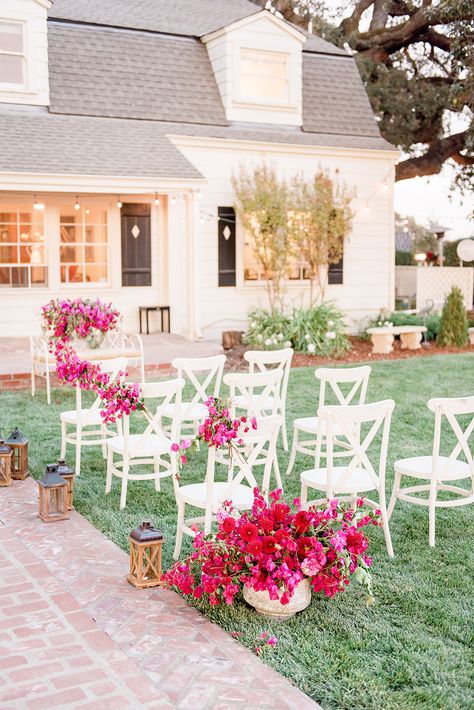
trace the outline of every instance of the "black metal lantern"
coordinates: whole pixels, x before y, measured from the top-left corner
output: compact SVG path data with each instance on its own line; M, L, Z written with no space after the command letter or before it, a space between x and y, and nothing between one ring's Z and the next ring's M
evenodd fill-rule
M138 588L145 588L161 585L162 569L162 555L163 535L160 530L153 528L150 521L145 521L130 533L130 573L127 580L134 586Z
M12 451L11 447L5 444L4 438L0 436L0 487L4 487L12 485Z
M67 485L67 510L74 510L73 501L73 491L75 474L73 470L67 465L64 459L59 459L57 463L58 470L58 474L66 481Z
M10 434L5 443L12 448L12 478L15 480L24 480L29 475L28 464L28 438L24 436L17 426Z
M49 463L46 467L46 472L42 479L38 480L39 492L39 517L45 522L52 522L67 519L67 482L58 473L58 465Z

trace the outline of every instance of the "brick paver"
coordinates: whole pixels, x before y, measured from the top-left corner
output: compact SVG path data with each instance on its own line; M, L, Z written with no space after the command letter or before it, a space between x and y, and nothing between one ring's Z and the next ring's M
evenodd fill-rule
M159 589L136 590L125 581L129 557L73 510L69 520L47 525L37 518L37 486L31 478L0 491L0 710L48 708L91 708L119 710L130 708L174 708L188 710L265 707L277 710L317 708L316 704L173 592Z

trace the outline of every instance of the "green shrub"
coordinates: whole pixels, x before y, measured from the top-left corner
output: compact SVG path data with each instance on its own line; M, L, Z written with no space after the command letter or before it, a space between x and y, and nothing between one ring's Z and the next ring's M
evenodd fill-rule
M252 311L249 315L249 327L243 341L251 346L264 349L275 349L283 347L293 347L296 352L326 356L338 357L350 349L350 342L345 333L345 327L342 314L333 303L326 302L312 308L296 308L291 315L287 316L278 311L271 312L260 309Z
M457 287L453 287L447 299L442 311L440 327L438 337L438 343L442 346L454 346L461 347L467 344L468 336L468 324L466 311L461 290Z
M438 335L441 320L441 316L436 313L426 316L421 316L413 314L408 314L401 311L398 311L381 315L369 322L362 336L367 339L368 337L366 332L368 328L382 326L386 324L391 324L395 326L416 325L426 325L427 329L426 338L429 340L436 340Z
M398 250L395 253L395 265L406 265L410 266L415 264L414 258L412 253Z

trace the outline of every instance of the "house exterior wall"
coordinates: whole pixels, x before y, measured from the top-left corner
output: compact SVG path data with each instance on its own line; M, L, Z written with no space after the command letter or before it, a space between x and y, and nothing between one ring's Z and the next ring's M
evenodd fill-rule
M26 74L24 87L16 87L5 84L0 84L0 103L6 103L36 105L49 105L48 41L47 36L47 9L50 5L49 0L0 0L0 20L18 22L23 25L24 52L26 59Z
M319 167L332 171L338 170L340 179L358 192L353 204L355 213L352 232L345 245L344 258L344 284L327 286L326 298L334 300L346 314L348 321L356 331L359 322L382 308L392 309L394 305L394 235L393 212L393 164L395 157L393 152L357 151L282 145L256 145L219 141L197 144L195 139L175 136L171 139L207 179L200 206L204 221L199 227L196 242L197 278L196 288L199 295L199 325L203 338L219 338L221 331L231 328L244 328L249 310L257 306L268 307L264 284L245 283L243 277L243 233L239 224L237 230L237 287L218 287L217 207L233 205L234 199L230 176L238 173L240 163L249 166L260 164L264 160L274 164L281 175L288 178L301 172L309 179ZM286 299L288 306L309 302L309 285L307 281L288 283Z

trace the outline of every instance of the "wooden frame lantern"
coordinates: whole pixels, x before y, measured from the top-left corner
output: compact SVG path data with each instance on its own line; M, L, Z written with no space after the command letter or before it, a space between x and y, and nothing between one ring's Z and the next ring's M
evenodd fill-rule
M59 459L57 463L58 470L58 474L66 481L67 485L67 511L74 510L73 499L73 493L75 474L73 470L67 465L64 459Z
M58 467L55 463L46 465L46 472L42 479L38 480L39 492L39 517L45 522L52 522L67 519L67 502L68 498L67 493L67 481L58 474Z
M28 465L28 440L17 427L10 433L10 434L5 443L12 448L12 478L15 480L23 480L27 478L29 474Z
M137 528L130 533L130 573L127 579L131 584L137 588L144 588L158 586L161 584L162 572L162 556L163 534L158 530L152 527L151 521L144 521Z
M0 487L4 487L12 485L12 451L11 447L5 444L4 438L0 436Z

